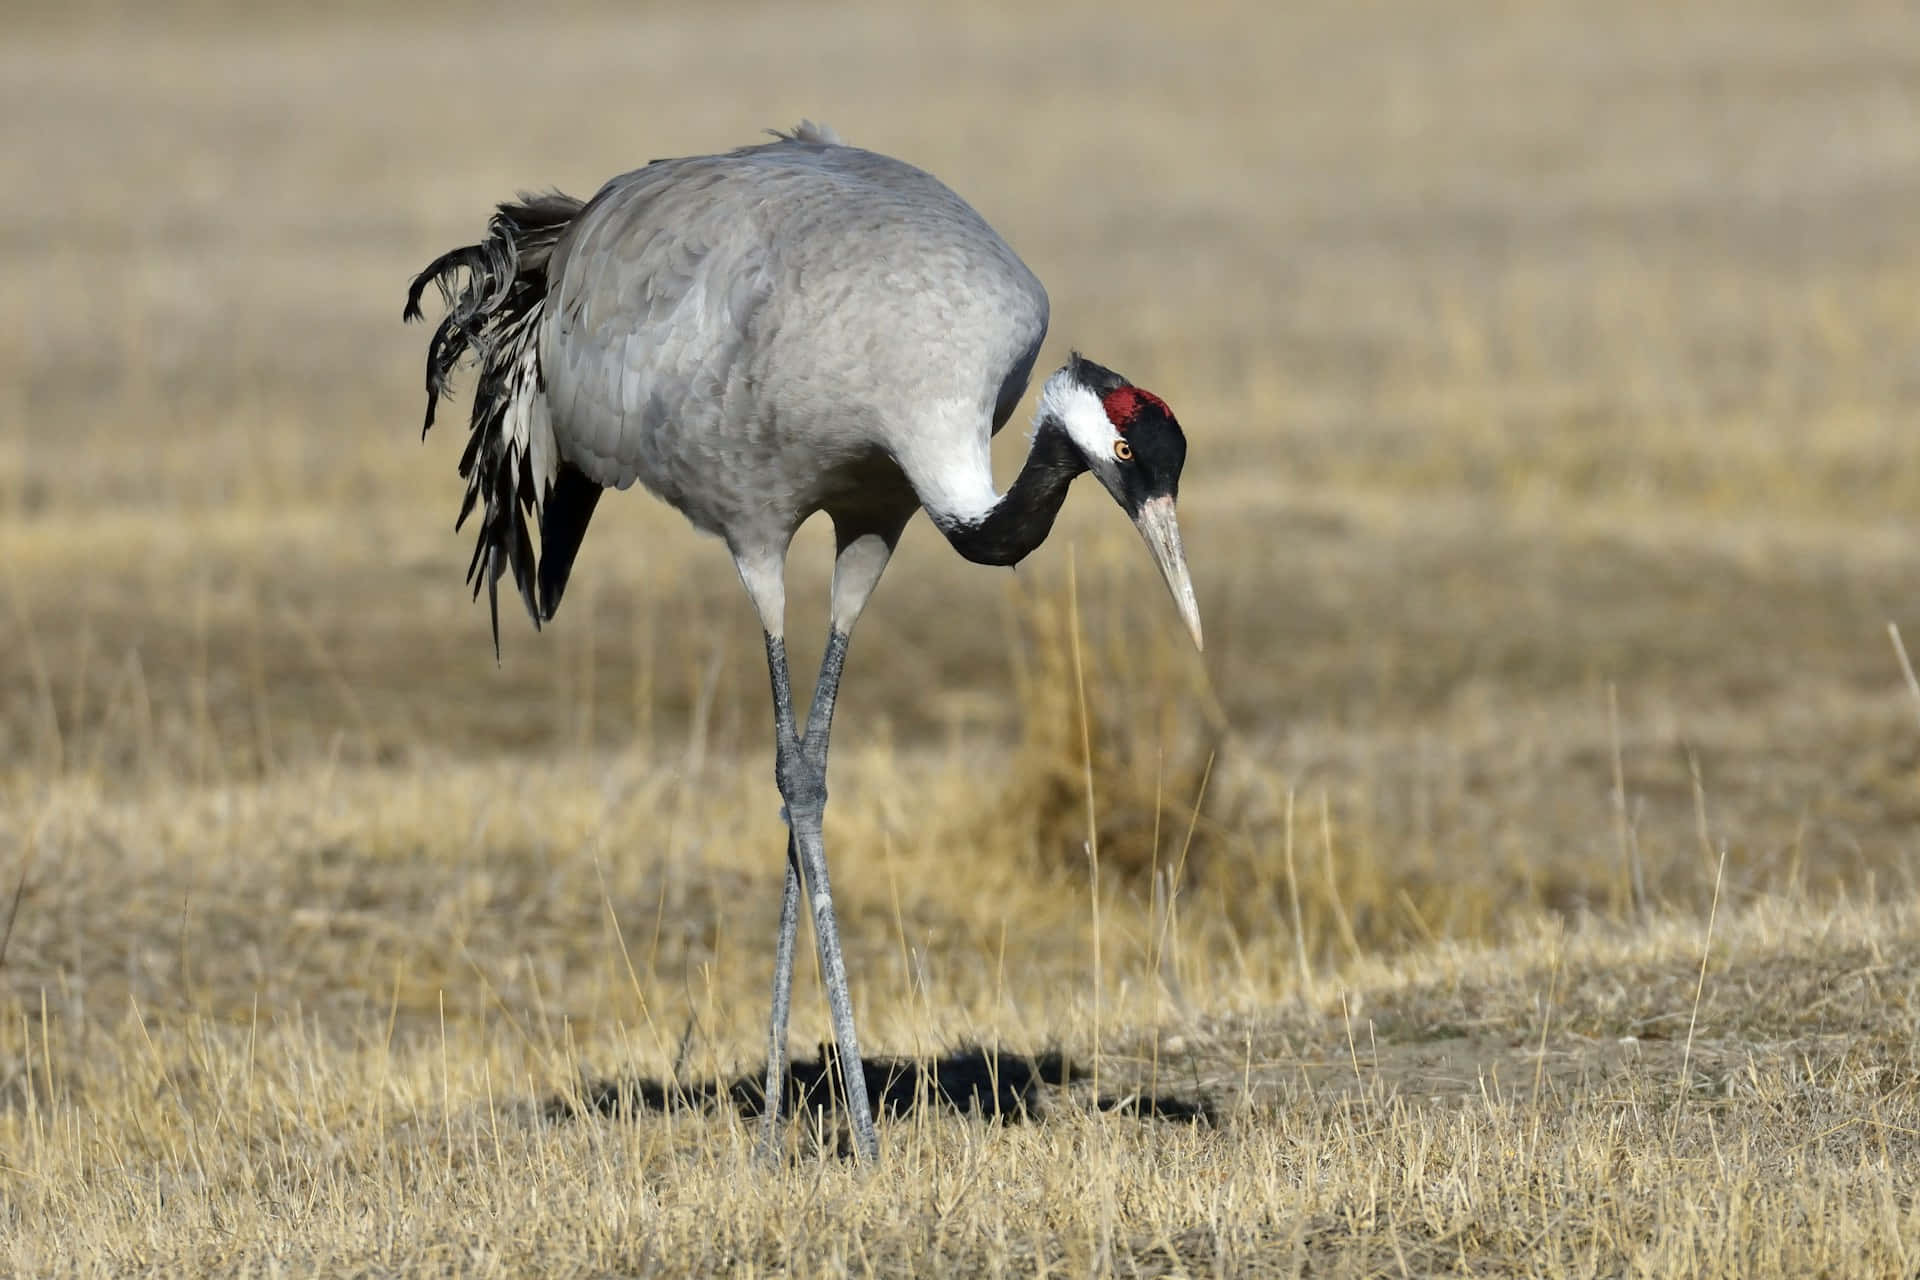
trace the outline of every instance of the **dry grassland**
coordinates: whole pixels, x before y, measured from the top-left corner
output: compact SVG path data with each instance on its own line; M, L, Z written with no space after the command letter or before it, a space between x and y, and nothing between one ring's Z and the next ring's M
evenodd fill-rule
M23 8L0 55L0 909L15 906L0 953L0 1272L635 1274L1913 1275L1917 1257L1920 732L1885 627L1919 636L1920 26L1891 4L1503 5L853 9L744 6L515 10ZM733 1078L759 1061L781 848L758 635L723 553L638 493L604 503L559 623L540 636L512 619L499 667L460 581L456 426L417 442L423 333L397 323L406 277L518 187L590 188L651 156L725 147L806 114L936 170L998 224L1053 290L1052 360L1077 344L1168 397L1193 440L1182 506L1210 647L1194 658L1132 533L1087 486L1044 551L1013 576L967 566L917 528L853 643L827 831L866 1044L923 1060L968 1043L1064 1052L1089 1074L1016 1124L925 1107L884 1125L878 1171L835 1160L830 1120L795 1124L788 1168L756 1168L749 1122L705 1109L562 1118L588 1080ZM827 538L810 528L796 547L794 635L822 627ZM1161 1092L1210 1103L1210 1126L1099 1111L1095 1101ZM803 967L795 1043L826 1038L816 976Z

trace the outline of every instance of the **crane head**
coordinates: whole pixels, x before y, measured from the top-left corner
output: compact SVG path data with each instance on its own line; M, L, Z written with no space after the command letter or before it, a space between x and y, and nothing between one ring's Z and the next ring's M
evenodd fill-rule
M1175 502L1186 453L1186 439L1171 409L1158 397L1077 353L1048 380L1041 399L1041 417L1059 422L1091 471L1134 523L1154 557L1197 649L1204 647L1199 612L1175 513Z

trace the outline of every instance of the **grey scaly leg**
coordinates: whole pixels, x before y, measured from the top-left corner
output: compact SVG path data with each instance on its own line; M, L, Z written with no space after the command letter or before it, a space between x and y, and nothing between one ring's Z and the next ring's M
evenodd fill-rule
M787 1029L791 998L792 965L800 887L800 861L791 831L788 846L788 865L776 957L766 1098L772 1098L775 1087L782 1084L787 1062ZM805 733L801 741L803 755L817 767L824 782L826 773L829 736L849 639L845 633L835 630L830 633ZM779 1101L775 1101L764 1113L763 1154L773 1155Z
M800 861L791 828L791 802L786 794L785 767L794 733L790 680L783 639L765 635L774 704L776 744L776 775L783 797L782 817L790 826L769 1028L769 1048L760 1149L762 1157L771 1161L777 1153L777 1128L784 1099L791 984L800 887Z
M765 1084L760 1156L771 1163L778 1155L777 1130L783 1101L787 1059L787 1035L790 1010L791 986L800 892L800 878L798 854L790 832L787 850L785 881L777 946L769 1031L769 1049Z
M857 1153L869 1161L877 1156L877 1141L858 1044L825 859L822 826L826 798L825 775L831 723L848 642L846 633L836 629L830 636L803 740L793 734L791 692L783 641L769 635L767 645L775 703L777 746L776 770L790 831L787 883L776 962L762 1150L771 1156L784 1083L786 1056L786 1016L790 1008L793 941L797 926L797 899L802 875L810 892L816 939L828 996Z

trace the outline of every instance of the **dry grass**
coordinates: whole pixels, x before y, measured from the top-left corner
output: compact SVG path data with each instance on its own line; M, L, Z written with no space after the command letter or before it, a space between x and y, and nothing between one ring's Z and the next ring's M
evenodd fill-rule
M0 623L0 912L24 885L0 961L0 1271L643 1273L1911 1274L1914 1270L1920 735L1885 628L1912 615L1920 442L1920 44L1908 14L1871 5L1225 6L923 12L756 8L312 14L201 3L165 21L114 5L34 9L0 56ZM923 1111L883 1127L884 1166L863 1177L796 1125L789 1168L758 1170L740 1120L698 1113L551 1122L542 1103L601 1075L732 1076L760 1054L781 846L755 629L721 551L637 495L605 504L557 627L509 630L499 668L461 586L452 439L413 440L422 335L397 326L402 282L518 186L580 189L653 155L726 146L806 114L928 165L975 199L1051 285L1056 333L1167 395L1194 441L1182 509L1211 647L1193 658L1132 534L1090 489L1017 578L965 567L918 530L855 641L827 830L866 1043L927 1056L967 1041L1067 1050L1111 1092L1168 1088L1214 1102L1212 1129L1100 1114L1079 1086L1026 1125ZM808 529L795 549L795 632L821 625L827 539ZM807 970L795 1039L825 1037Z

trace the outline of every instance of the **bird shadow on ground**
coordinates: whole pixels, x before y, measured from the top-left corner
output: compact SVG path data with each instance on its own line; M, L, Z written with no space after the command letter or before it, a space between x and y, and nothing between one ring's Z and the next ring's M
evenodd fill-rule
M942 1056L927 1058L866 1057L863 1064L868 1093L878 1119L899 1120L925 1108L939 1107L1015 1123L1046 1120L1050 1101L1092 1076L1058 1051L1026 1056L966 1045ZM550 1120L566 1120L589 1114L628 1119L647 1112L702 1111L729 1106L744 1118L760 1117L765 1111L764 1076L754 1072L729 1082L668 1080L634 1077L584 1081L577 1093L553 1096L543 1109ZM822 1044L817 1058L793 1061L784 1077L784 1109L789 1116L812 1110L823 1118L843 1111L839 1056L833 1044ZM1202 1094L1186 1096L1132 1090L1124 1093L1096 1093L1090 1101L1097 1110L1110 1113L1212 1126L1216 1117L1214 1101Z

